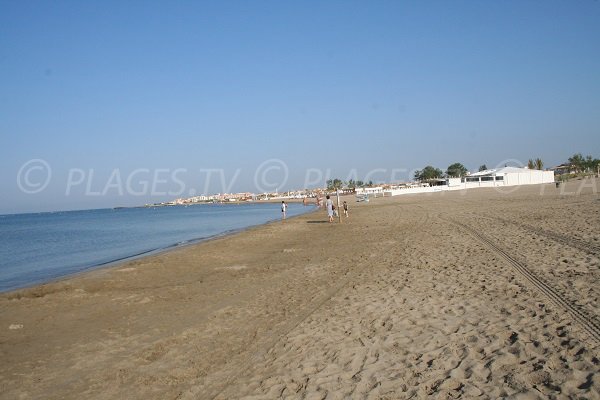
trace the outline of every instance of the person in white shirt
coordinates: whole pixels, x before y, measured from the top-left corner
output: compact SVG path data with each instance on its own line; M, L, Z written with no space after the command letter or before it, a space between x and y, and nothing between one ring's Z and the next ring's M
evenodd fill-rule
M329 195L327 195L326 198L326 206L329 219L329 222L333 222L334 212L334 205L332 200L331 200Z

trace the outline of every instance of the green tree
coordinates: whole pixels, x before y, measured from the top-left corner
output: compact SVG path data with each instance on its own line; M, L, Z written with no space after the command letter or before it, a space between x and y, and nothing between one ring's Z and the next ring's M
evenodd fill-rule
M364 187L365 185L365 183L363 181L359 180L357 180L356 183L356 187Z
M599 164L600 166L600 160L594 158L590 155L588 155L585 159L583 163L584 167L586 171L596 172L598 169Z
M448 177L461 177L465 175L468 171L466 167L463 164L459 163L455 163L448 166L446 173Z
M569 163L576 172L582 172L585 168L585 160L581 153L576 153L578 154L575 154L571 157L568 160Z
M326 185L327 183L327 189L330 190L337 190L342 188L343 186L343 181L337 178L333 179L331 179L327 180Z
M349 179L349 181L347 183L348 188L353 189L355 189L357 185L356 186L356 182L352 179Z
M486 165L487 164L484 164L479 167L479 172L484 171L488 169Z
M439 169L429 165L422 170L419 170L415 172L415 179L421 181L426 181L434 179L441 178L443 175L443 171Z
M544 165L543 161L539 158L536 158L534 162L535 166L535 169L540 170L542 170Z
M527 167L530 169L535 169L535 163L533 159L529 159Z
M600 159L594 158L590 163L590 168L592 172L596 172L599 170L600 164Z

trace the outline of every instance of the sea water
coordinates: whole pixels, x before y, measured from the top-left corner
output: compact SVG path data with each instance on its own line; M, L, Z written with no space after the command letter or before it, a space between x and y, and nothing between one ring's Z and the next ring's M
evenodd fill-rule
M242 203L238 204L205 204L186 206L108 209L29 214L0 215L0 292L46 282L62 277L118 261L222 235L281 218L281 203ZM291 217L314 209L290 202L286 216Z

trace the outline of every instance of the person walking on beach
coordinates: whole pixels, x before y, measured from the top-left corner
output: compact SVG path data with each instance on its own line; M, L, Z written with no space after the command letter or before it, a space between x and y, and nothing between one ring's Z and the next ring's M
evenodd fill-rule
M282 215L282 219L285 219L286 217L287 205L284 200L283 202L282 200L281 209Z
M345 217L348 217L348 205L346 201L343 201L343 209Z
M332 221L333 223L334 211L334 205L332 200L331 200L329 195L327 195L326 198L326 206L330 224Z

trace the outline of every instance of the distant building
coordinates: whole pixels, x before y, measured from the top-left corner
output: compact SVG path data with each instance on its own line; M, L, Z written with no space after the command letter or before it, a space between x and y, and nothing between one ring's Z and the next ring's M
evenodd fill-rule
M554 172L557 176L558 175L568 174L577 169L570 164L562 164L549 169Z
M545 171L525 168L511 167L502 167L504 168L486 170L470 174L461 180L465 184L465 188L476 187L504 186L511 186L533 184L551 183L554 182L554 171Z
M375 187L372 187L356 188L355 191L357 195L367 195L375 197L382 196L383 196L384 192L384 191L383 187L379 186Z
M394 196L403 194L435 192L449 190L459 190L484 187L499 187L551 183L555 182L553 170L545 171L525 168L509 167L495 169L490 169L470 174L461 178L447 178L444 183L443 180L437 180L434 185L423 185L419 186L413 185L403 187L399 187L384 191L384 196Z

